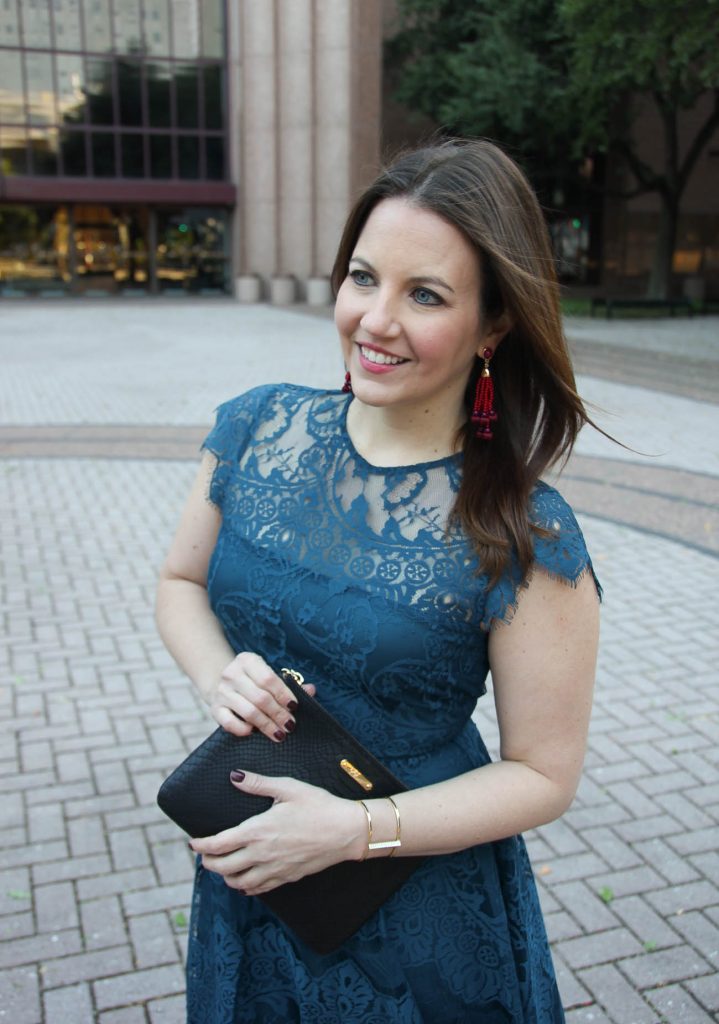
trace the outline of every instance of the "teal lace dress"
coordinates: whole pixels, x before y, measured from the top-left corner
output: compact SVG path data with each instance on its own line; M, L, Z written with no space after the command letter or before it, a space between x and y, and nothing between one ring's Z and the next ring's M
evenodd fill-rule
M205 446L218 457L209 497L222 513L222 526L209 569L209 601L235 651L256 651L272 666L292 665L317 685L317 699L411 788L453 777L488 762L490 757L470 715L486 687L488 630L493 620L509 620L521 578L515 568L490 589L462 532L445 528L461 475L461 455L403 468L378 468L366 462L354 448L344 425L351 396L285 385L260 387L222 406ZM310 950L258 900L227 888L221 878L197 866L187 964L188 1024L557 1024L564 1020L533 877L521 836L426 860L406 884L337 952L323 957ZM536 540L536 562L556 576L573 583L591 567L582 536L569 507L555 490L541 484L533 495L533 520L553 530L552 538Z

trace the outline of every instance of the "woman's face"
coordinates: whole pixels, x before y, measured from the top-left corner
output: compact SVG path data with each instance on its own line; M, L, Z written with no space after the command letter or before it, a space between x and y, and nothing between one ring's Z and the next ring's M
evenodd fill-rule
M350 259L348 275L339 290L334 317L341 339L346 365L352 376L353 393L364 403L374 406L397 406L419 413L441 412L451 430L463 423L463 394L476 356L485 346L496 344L482 324L480 267L477 253L462 233L440 216L398 198L382 200L371 212Z

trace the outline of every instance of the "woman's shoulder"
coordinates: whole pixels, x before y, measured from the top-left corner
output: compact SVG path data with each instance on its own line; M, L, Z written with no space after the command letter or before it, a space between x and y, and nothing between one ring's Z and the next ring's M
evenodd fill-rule
M592 571L591 561L582 530L570 505L556 488L540 480L530 498L530 520L535 531L534 546L534 562L553 575L574 584L588 569Z

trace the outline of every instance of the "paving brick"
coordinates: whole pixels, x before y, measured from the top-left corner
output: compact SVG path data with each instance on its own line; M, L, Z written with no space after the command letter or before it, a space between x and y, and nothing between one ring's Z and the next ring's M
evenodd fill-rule
M592 1001L591 997L587 990L578 980L576 974L556 951L553 952L554 967L563 1007L568 1008L586 1005Z
M186 1024L186 1008L184 995L179 995L157 1000L153 1000L148 1004L148 1008L150 1016L151 1024Z
M674 928L684 936L687 941L719 970L719 928L715 925L703 914L695 911L676 916L672 920Z
M90 817L74 819L68 823L68 832L71 855L76 858L95 854L103 854L107 852L107 842L102 822L98 818Z
M609 1018L596 1004L592 1003L591 1005L583 1008L571 1009L566 1015L566 1024L616 1024L615 1020Z
M678 985L672 985L643 993L645 997L661 1016L662 1020L675 1024L712 1024L713 1018L706 1013L688 992Z
M583 831L582 837L590 850L600 855L606 863L617 869L633 867L641 863L641 859L638 853L618 836L614 829L601 827Z
M634 936L626 928L617 928L605 931L596 932L591 935L572 939L559 943L557 948L572 970L608 962L619 958L640 953L642 948Z
M665 842L661 839L653 839L643 842L636 843L634 849L657 871L671 884L681 884L699 879L699 874L686 858L679 855Z
M35 891L35 901L38 929L41 932L55 931L69 927L74 928L78 926L78 918L76 900L74 888L71 882L61 882L44 886L36 886Z
M611 904L612 912L631 929L642 945L646 943L652 943L658 948L680 945L682 940L680 935L661 917L651 908L642 896L630 896L613 900Z
M710 815L705 813L699 808L686 799L683 794L675 793L669 793L657 796L657 802L670 814L683 825L685 829L702 829L716 824Z
M122 894L136 890L146 891L157 884L156 874L150 869L137 869L128 872L98 873L97 877L92 877L80 879L77 884L79 900L92 900L107 895Z
M159 910L166 910L178 906L183 906L189 903L191 892L191 882L189 878L183 885L157 886L150 890L125 893L123 897L124 912L129 916L144 914Z
M60 957L70 955L77 952L81 947L81 942L79 933L75 928L51 934L30 937L16 940L10 943L4 943L0 949L0 968L34 964L47 957Z
M667 840L668 844L678 852L684 854L716 850L716 826L712 826L688 832L684 830Z
M144 1008L137 1006L128 1006L116 1010L112 1010L99 1014L97 1019L99 1024L147 1024L147 1017Z
M124 973L132 969L132 955L129 944L45 961L43 965L43 983L45 988L52 988Z
M609 908L600 898L597 891L590 889L584 881L576 881L555 886L552 890L554 896L574 919L587 931L593 931L597 929L609 929L617 926L618 921Z
M89 950L99 949L110 946L116 946L124 944L128 938L118 896L114 895L92 900L84 900L80 902L80 912L85 948Z
M110 840L114 870L121 871L139 867L144 867L150 864L150 856L145 837L140 829L114 830L110 833Z
M94 986L97 1009L102 1010L124 1005L179 994L184 991L184 974L177 965L152 968L123 975L116 978L97 981Z
M136 966L142 968L157 966L163 964L173 963L177 961L177 947L172 929L166 913L155 913L133 918L129 922L130 934Z
M681 946L670 949L648 952L640 956L619 961L620 969L637 989L653 988L707 974L712 970L711 965L695 951L686 946Z
M704 1009L710 1012L716 1013L719 1009L719 973L715 969L711 974L687 981L685 986Z
M706 880L704 880L662 890L658 892L648 893L647 899L659 914L667 918L675 914L695 909L701 910L706 907L719 903L719 890Z
M87 857L67 858L45 864L40 864L33 868L33 876L36 884L43 884L56 881L80 879L89 876L107 875L111 870L109 857L102 855L96 855Z
M0 942L28 936L35 934L35 922L31 910L23 913L9 914L0 916Z
M36 969L32 967L25 967L12 970L0 971L0 1004L7 1024L42 1024L39 984Z
M45 1017L48 1024L65 1022L75 1024L93 1024L94 1016L90 992L87 985L72 985L46 992L43 998L45 1010Z
M608 964L583 970L579 975L581 981L593 995L597 1002L609 1015L609 1019L620 1024L656 1024L656 1015L639 994L635 992L614 965Z

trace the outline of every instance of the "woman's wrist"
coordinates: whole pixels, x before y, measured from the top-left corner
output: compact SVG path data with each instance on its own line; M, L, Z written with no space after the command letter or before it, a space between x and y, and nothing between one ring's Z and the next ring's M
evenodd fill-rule
M401 847L401 818L399 809L394 798L388 797L371 800L356 800L355 802L362 814L361 820L363 825L360 855L354 859L363 860L378 857L392 857Z

